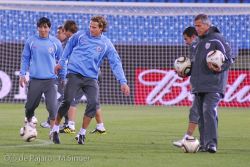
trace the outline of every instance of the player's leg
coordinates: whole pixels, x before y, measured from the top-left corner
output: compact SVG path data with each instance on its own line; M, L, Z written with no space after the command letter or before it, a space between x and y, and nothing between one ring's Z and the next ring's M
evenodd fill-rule
M204 137L205 144L207 151L211 153L215 153L217 150L217 145L218 139L217 141L218 136L217 131L218 125L218 121L217 108L219 103L221 99L221 95L218 93L206 93L204 101L203 110L204 110L203 115L204 113L204 121L205 119L204 126L204 133L206 134Z
M57 114L57 108L58 104L57 99L57 90L56 81L54 80L45 80L44 83L43 88L44 86L44 93L45 97L46 107L49 113L50 127L52 128L54 126L56 114Z
M55 124L52 129L52 134L53 142L56 144L60 144L59 135L59 125L63 116L66 114L67 114L69 108L72 101L75 96L76 92L79 91L80 87L80 84L79 84L81 81L77 74L68 74L67 77L68 77L68 81L65 87L64 93L64 97L62 102L59 107L56 118L55 123Z
M27 100L25 106L25 115L27 119L28 122L30 122L32 117L33 117L35 113L34 112L35 110L38 106L40 102L42 94L42 89L41 91L42 86L42 82L41 84L40 80L31 79L29 82L27 96Z
M69 109L67 114L66 114L68 119L68 123L61 129L60 130L59 132L62 133L68 133L70 134L75 133L75 124L76 110L77 110L76 106L72 106L72 104Z
M78 144L84 144L85 142L86 130L88 127L93 117L95 117L97 108L97 106L99 103L99 87L96 80L88 78L83 78L83 82L81 83L84 83L83 90L86 96L87 100L87 104L85 112L83 119L82 126L79 133L78 134Z
M95 118L97 123L96 126L96 128L92 131L91 132L92 134L96 133L101 134L106 134L106 130L104 126L103 118L100 106L99 104L97 107L96 115Z
M61 129L60 128L60 133L75 133L75 123L76 115L77 107L76 107L78 103L79 103L81 99L84 94L83 90L81 88L80 90L76 92L76 96L75 97L71 103L70 107L67 114L68 120L68 122L66 126Z
M60 97L58 99L58 107L63 99L64 84L65 81L60 79L57 79L56 82L57 87L57 91L60 95ZM44 128L50 128L50 120L49 115L47 119L48 120L41 122L40 126ZM47 102L46 104L45 102L46 106L47 106ZM46 98L45 101L46 102Z
M173 145L178 147L182 147L184 139L186 139L188 137L192 136L197 126L198 122L198 117L199 119L198 112L198 98L194 96L194 100L193 101L191 109L190 107L189 117L189 121L187 130L182 139L178 140L173 142Z
M199 114L199 118L198 123L200 138L200 147L199 151L202 152L206 152L205 140L204 125L205 120L204 119L204 109L203 111L204 106L203 108L204 102L204 93L198 93L200 94L196 95L199 100L198 104L199 104L198 112Z

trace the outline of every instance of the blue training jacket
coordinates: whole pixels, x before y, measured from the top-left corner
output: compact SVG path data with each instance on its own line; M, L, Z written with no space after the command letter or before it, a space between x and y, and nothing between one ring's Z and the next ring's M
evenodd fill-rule
M105 58L108 59L113 73L118 81L122 84L128 83L123 70L121 61L119 56L116 50L110 40L106 36L102 35L97 37L91 36L90 31L79 31L72 36L67 43L63 53L62 57L58 63L64 68L67 64L68 73L77 73L90 78L97 79L100 66ZM66 63L68 59L68 64Z
M55 37L50 35L49 36L48 38L42 38L38 36L40 35L35 35L31 37L25 42L24 49L23 48L21 63L20 76L25 76L27 71L29 71L30 75L29 73L30 78L43 79L50 79L57 78L57 76L54 72L54 68L57 62L60 58L62 54L63 50L61 42ZM59 73L59 77L64 79L66 71L61 70Z

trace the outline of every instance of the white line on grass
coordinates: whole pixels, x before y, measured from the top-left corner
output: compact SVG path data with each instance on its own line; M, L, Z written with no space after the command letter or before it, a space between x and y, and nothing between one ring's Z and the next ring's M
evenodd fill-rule
M36 139L37 142L39 142L39 143L29 142L29 144L17 145L0 145L0 148L10 148L25 147L33 147L40 146L44 146L49 145L54 143L51 141L46 140Z

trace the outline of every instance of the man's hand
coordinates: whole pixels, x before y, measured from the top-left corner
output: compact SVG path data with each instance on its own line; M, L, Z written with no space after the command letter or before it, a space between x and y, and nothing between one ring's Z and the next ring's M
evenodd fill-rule
M20 76L19 79L19 84L22 88L28 83L26 78L24 77L26 76Z
M127 96L129 96L130 92L130 89L128 85L127 84L123 84L122 86L121 84L121 91Z
M214 72L221 72L221 67L220 67L217 65L210 62L206 63L208 64L208 68Z
M61 68L63 67L59 64L57 64L54 69L55 74L58 74L59 70L63 69Z

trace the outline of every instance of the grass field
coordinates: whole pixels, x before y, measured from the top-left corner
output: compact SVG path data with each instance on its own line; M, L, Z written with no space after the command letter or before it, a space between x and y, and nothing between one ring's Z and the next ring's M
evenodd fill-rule
M48 139L49 130L38 127L38 140L28 143L22 141L19 135L19 130L23 123L24 115L23 108L24 104L0 104L0 121L1 125L0 146L0 167L32 167L36 166L43 167L67 167L71 166L82 167L160 167L164 166L169 167L180 167L184 166L201 167L250 167L250 113L249 109L225 108L220 108L219 115L219 146L217 154L201 153L191 154L183 153L181 149L176 148L172 145L172 141L183 136L187 126L188 108L184 107L157 107L149 106L145 107L125 106L102 106L107 131L107 135L97 135L87 134L86 145L78 145L73 139L75 135L64 134L60 136L62 145L53 145ZM35 111L39 122L46 120L47 113L43 104ZM82 105L78 107L77 131L79 130L84 108ZM93 120L88 130L92 130L95 126L95 121ZM197 131L195 136L198 136Z

